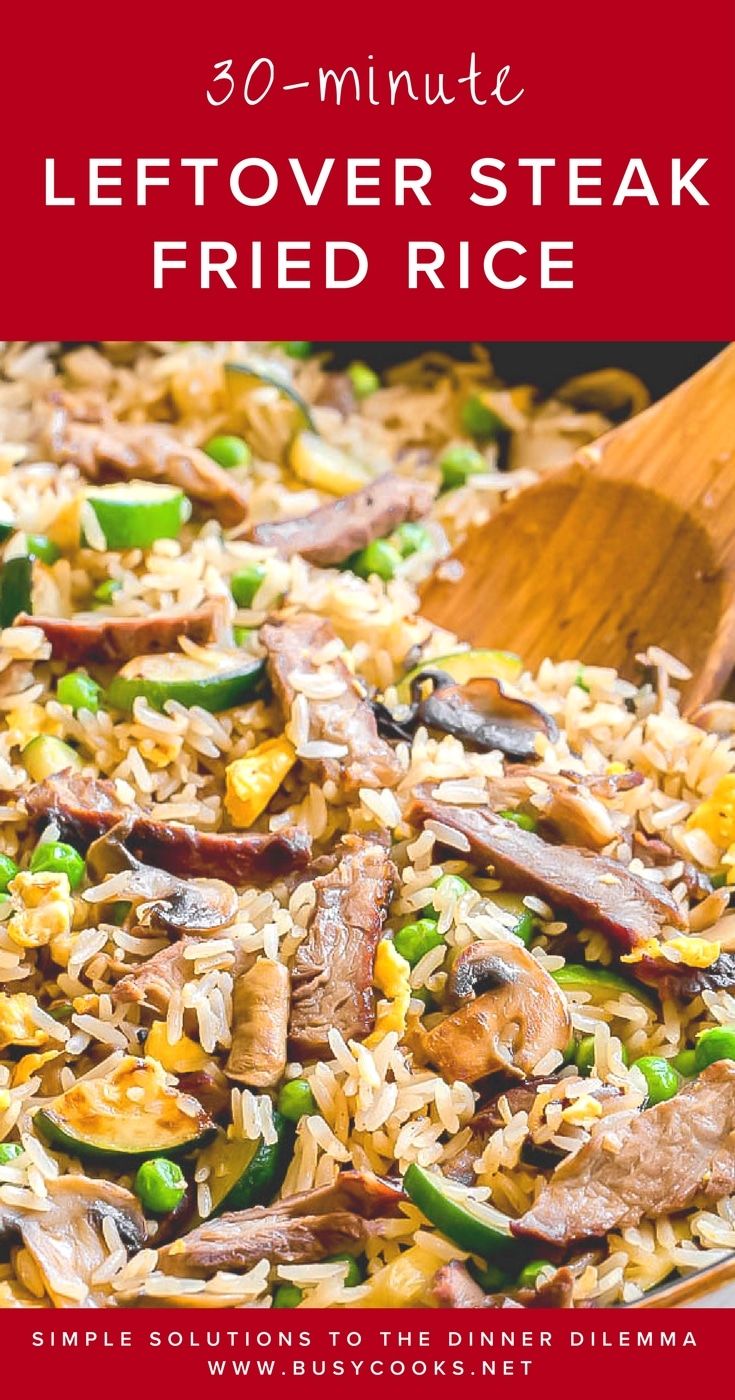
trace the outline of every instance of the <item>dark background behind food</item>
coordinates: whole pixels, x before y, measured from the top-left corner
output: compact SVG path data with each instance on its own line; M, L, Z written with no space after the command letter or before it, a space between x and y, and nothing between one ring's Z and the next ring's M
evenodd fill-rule
M498 374L510 383L528 382L548 392L570 376L592 369L613 366L630 370L640 376L654 397L660 397L693 373L723 348L723 343L711 342L411 342L406 341L342 342L314 342L315 348L333 350L335 365L341 366L356 358L363 359L379 370L426 351L437 350L468 359L472 343L482 343L489 350Z

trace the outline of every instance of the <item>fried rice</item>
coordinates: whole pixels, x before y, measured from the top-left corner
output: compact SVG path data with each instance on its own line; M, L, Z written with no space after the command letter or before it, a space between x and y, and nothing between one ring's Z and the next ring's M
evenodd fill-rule
M432 352L391 370L364 396L322 355L293 358L282 345L143 343L87 345L6 344L0 359L0 505L10 521L2 561L33 557L33 595L28 617L5 616L0 638L0 848L8 875L0 906L0 1142L0 1217L8 1247L0 1272L1 1306L268 1306L287 1295L296 1307L436 1306L436 1275L457 1261L479 1279L490 1261L438 1228L407 1193L361 1241L357 1279L337 1249L304 1261L266 1255L236 1266L170 1271L166 1262L193 1228L219 1219L211 1133L178 1156L189 1215L152 1210L139 1186L139 1161L115 1143L114 1108L107 1156L48 1133L59 1100L80 1085L111 1084L132 1062L157 1065L169 1095L182 1090L196 1119L198 1074L220 1092L212 1118L217 1142L277 1146L283 1086L306 1081L311 1108L296 1121L276 1190L246 1203L265 1210L355 1173L399 1187L412 1164L449 1186L452 1201L485 1204L516 1221L534 1206L558 1161L579 1155L607 1113L645 1114L649 1086L636 1062L651 1056L671 1064L713 1027L735 1028L735 991L695 976L731 948L728 907L735 862L735 714L724 701L692 722L679 708L684 669L651 641L634 682L578 659L515 672L507 691L547 717L522 776L526 827L542 827L558 784L635 775L635 781L595 789L596 850L671 900L684 933L666 923L652 957L694 975L686 996L666 981L642 989L607 933L530 889L518 892L532 933L523 942L548 983L567 965L615 970L619 981L558 982L573 1046L546 1049L524 1075L532 1096L514 1108L513 1077L493 1079L493 1124L479 1143L472 1121L487 1099L487 1083L442 1074L421 1042L448 1015L447 988L460 955L477 943L519 947L518 919L490 860L478 865L452 813L481 809L514 768L499 748L476 746L415 717L405 674L467 649L461 637L436 628L420 614L418 587L433 569L453 577L452 547L511 494L524 490L647 399L643 387L622 373L582 376L545 401L528 385L503 385L483 350L465 363ZM238 961L284 965L294 981L332 860L358 837L384 852L396 869L377 947L428 915L437 938L416 960L374 956L371 1033L345 1034L334 1023L318 1056L289 1059L267 1086L227 1073L237 1035ZM39 814L32 797L65 766L36 771L28 756L40 735L63 743L82 779L108 781L119 808L199 834L305 832L312 863L253 882L227 880L214 858L205 875L237 889L230 915L212 931L148 922L118 869L86 870L77 884L35 854L69 837L53 805ZM273 686L222 709L139 694L125 710L106 699L116 665L88 661L97 696L91 706L64 703L57 688L70 671L42 620L181 618L212 606L211 639L181 635L172 647L204 672L218 650L260 662L263 626L319 618L332 638L290 671L290 708ZM223 525L200 499L176 536L112 550L84 507L90 472L50 449L50 422L61 413L71 424L166 428L185 451L235 433L249 446L248 460L229 473L248 509L242 521ZM355 572L355 556L323 567L250 538L258 523L292 521L342 497L332 477L299 468L293 440L305 431L338 453L328 466L356 464L367 487L387 470L437 486L438 463L454 448L470 445L483 460L462 483L434 494L419 549L405 555L391 577ZM689 1275L735 1250L735 1197L726 1193L607 1232L562 1259L539 1244L530 1289L540 1293L563 1263L573 1305L635 1303L670 1275ZM313 718L342 694L353 676L398 729L388 737L395 778L348 783L340 774L346 747ZM26 1222L56 1218L64 1178L122 1189L129 1207L114 1196L86 1221L95 1238L84 1260L69 1242L50 1259ZM117 985L185 934L185 972L165 1004L118 998ZM290 761L263 808L236 805L233 774L268 740L279 742ZM447 809L448 819L416 823L411 808L422 790ZM481 403L495 424L471 443L467 402ZM234 601L232 578L255 567L257 586L247 605ZM502 1279L484 1290L527 1302L504 1262ZM133 1241L120 1223L142 1204L145 1219ZM185 1042L193 1071L170 1068Z

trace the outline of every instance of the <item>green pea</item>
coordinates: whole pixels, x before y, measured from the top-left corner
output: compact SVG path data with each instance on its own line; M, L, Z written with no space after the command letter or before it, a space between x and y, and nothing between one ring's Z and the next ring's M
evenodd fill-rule
M437 919L423 917L418 920L405 926L395 934L394 943L397 952L408 961L412 967L416 965L426 953L444 943L444 936L439 933Z
M400 564L400 555L397 550L388 540L378 539L373 541L363 549L353 556L350 565L354 573L366 579L375 574L384 581L388 581L393 578Z
M141 1164L134 1179L133 1188L145 1211L155 1214L166 1214L174 1210L179 1204L186 1190L186 1180L178 1164L170 1159L160 1157L150 1159Z
M57 684L57 698L61 703L70 707L75 713L81 709L95 713L99 710L102 687L84 671L75 671L60 678Z
M524 830L530 832L535 832L538 828L538 822L534 817L528 814L510 809L506 809L499 812L500 816L515 823L519 827Z
M94 589L93 597L96 602L102 604L106 604L112 601L113 596L122 589L122 585L117 579L109 578L105 580Z
M677 1072L667 1060L657 1056L643 1056L633 1062L633 1067L638 1069L642 1073L647 1085L647 1104L651 1106L672 1098L678 1092L680 1080Z
M204 450L207 455L223 468L230 469L249 465L252 459L252 454L249 446L241 437L230 434L223 434L212 437L205 445Z
M255 634L257 629L236 624L233 628L233 639L236 646L241 647L247 646L252 638Z
M434 883L434 888L442 895L447 895L458 900L473 887L462 877L452 873L439 876Z
M535 1288L536 1282L539 1276L543 1270L552 1267L548 1260L540 1259L530 1261L522 1268L518 1276L517 1283L520 1288Z
M0 854L0 893L6 893L10 883L18 873L19 868L16 862L9 856L5 854Z
M232 595L238 607L245 608L251 607L254 599L266 575L266 567L262 564L254 563L245 566L231 576L230 585Z
M305 341L277 341L273 342L274 346L282 349L286 355L294 359L305 360L311 355L311 342Z
M457 444L446 451L440 459L438 463L442 478L443 489L450 490L463 486L471 476L487 472L488 465L484 457L474 446L467 444Z
M61 556L61 552L58 546L46 536L39 534L26 534L27 551L30 556L48 565L54 564Z
M21 1155L23 1151L21 1144L14 1142L4 1142L0 1144L0 1166L4 1165Z
M318 1112L317 1106L308 1081L302 1078L286 1081L278 1094L277 1108L283 1117L294 1122L299 1121L302 1116L314 1114Z
M687 1078L693 1077L697 1073L696 1056L696 1052L692 1049L685 1049L672 1058L670 1063L680 1076Z
M285 1284L277 1287L273 1295L272 1304L272 1308L285 1309L297 1308L303 1299L303 1291L295 1285Z
M432 547L433 543L430 531L421 522L404 522L393 534L392 541L402 557L406 558L416 553L424 552Z
M49 841L38 844L31 857L30 868L32 873L52 872L67 874L71 889L76 889L81 883L85 875L86 867L84 859L71 845L61 842Z
M354 394L359 400L368 397L380 388L380 379L376 372L363 362L355 361L347 367L347 374L351 382Z
M735 1060L735 1027L717 1026L701 1032L697 1037L695 1047L695 1059L696 1069L699 1073L712 1063L721 1060Z
M495 411L485 403L480 395L472 395L464 403L461 410L460 418L463 429L474 437L483 438L496 438L505 425Z
M325 1262L333 1263L338 1262L345 1262L348 1266L346 1275L343 1282L346 1287L350 1288L358 1286L363 1280L363 1271L357 1259L346 1253L340 1253L329 1257Z

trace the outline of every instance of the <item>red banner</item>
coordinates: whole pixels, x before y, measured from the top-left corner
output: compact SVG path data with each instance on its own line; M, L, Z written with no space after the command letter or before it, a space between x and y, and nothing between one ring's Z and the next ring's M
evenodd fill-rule
M675 1379L681 1394L700 1392L711 1355L721 1347L722 1315L713 1312L616 1310L522 1313L517 1310L369 1312L299 1311L286 1315L247 1309L228 1311L161 1310L95 1313L82 1311L13 1314L13 1361L37 1391L47 1382L54 1393L69 1393L83 1385L85 1395L151 1394L183 1386L187 1395L216 1381L220 1390L244 1384L256 1393L329 1396L352 1391L406 1394L406 1387L420 1386L422 1394L467 1394L467 1382L485 1389L501 1382L504 1396L538 1393L538 1386L556 1394L563 1383L582 1395L619 1398L625 1387L659 1395L663 1373Z
M608 13L573 0L558 8L535 0L522 6L469 0L459 8L429 11L373 0L367 11L333 3L247 7L224 0L189 17L181 9L129 0L111 16L84 0L71 9L46 3L8 8L3 20L3 214L0 292L4 336L284 338L300 331L318 339L730 339L735 333L735 122L733 116L735 13L731 0L708 0L676 14L661 0L622 0Z

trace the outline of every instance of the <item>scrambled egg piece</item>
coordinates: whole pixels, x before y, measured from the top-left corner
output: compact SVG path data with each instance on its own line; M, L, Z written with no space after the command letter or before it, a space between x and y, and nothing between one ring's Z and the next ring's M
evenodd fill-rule
M405 1032L407 1015L411 998L410 979L410 966L407 960L399 954L391 940L385 938L378 944L374 973L374 984L388 999L379 1003L375 1029L363 1042L368 1046L376 1044L392 1031L397 1031L401 1038Z
M57 1058L61 1052L59 1048L41 1053L25 1054L13 1072L13 1088L26 1083L29 1079L39 1072L45 1064Z
M439 1262L435 1254L418 1245L413 1245L379 1270L366 1281L366 1295L359 1301L349 1306L366 1309L408 1307L424 1305L430 1296L430 1284L437 1270Z
M721 947L718 942L692 936L679 935L662 944L654 938L648 940L620 959L623 963L636 963L645 958L651 958L659 960L666 958L665 948L675 950L680 956L680 962L689 967L704 968L711 966L720 955Z
M8 887L13 901L14 911L7 925L7 932L12 941L22 948L38 948L70 934L74 910L68 877L64 873L42 872L35 874L20 872L10 883Z
M704 830L713 842L721 848L729 848L735 841L735 774L727 774L719 779L710 797L701 802L690 816L686 825Z
M602 1116L602 1105L592 1094L583 1094L566 1106L561 1113L562 1120L573 1125L586 1126Z
M239 827L249 827L264 810L284 780L296 761L296 750L284 734L277 738L266 740L243 757L230 763L226 769L226 783L225 806L234 824Z
M13 734L13 743L23 745L38 734L48 734L56 736L62 732L62 723L48 715L43 707L35 702L12 710L7 715L7 727Z
M48 1034L34 1023L32 1012L37 1004L36 998L26 993L9 994L0 992L0 1049L4 1049L11 1045L37 1047L47 1043Z
M200 1071L207 1063L209 1058L200 1045L184 1034L174 1044L168 1043L166 1022L156 1020L149 1030L145 1046L145 1053L157 1061L166 1070L172 1073L181 1074Z

